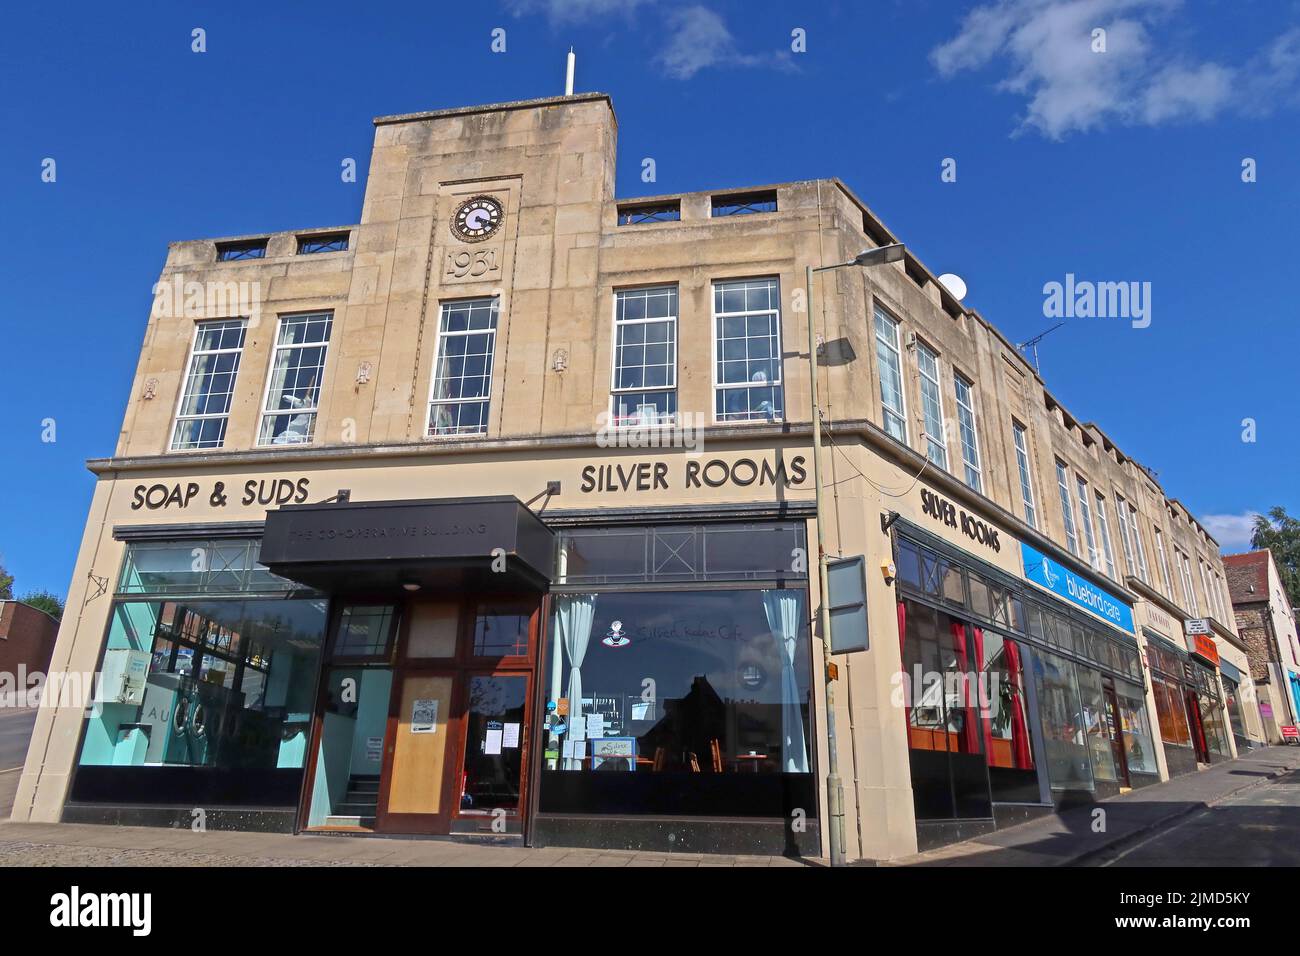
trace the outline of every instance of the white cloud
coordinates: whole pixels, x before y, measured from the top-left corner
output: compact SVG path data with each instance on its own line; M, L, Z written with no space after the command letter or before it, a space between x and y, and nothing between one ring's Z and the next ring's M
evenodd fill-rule
M1252 511L1237 515L1229 514L1214 515L1210 514L1199 516L1198 520L1220 545L1222 553L1228 554L1251 550L1251 540L1257 514Z
M1237 67L1204 60L1158 47L1152 35L1166 39L1174 33L1159 27L1181 6L1182 0L994 0L968 13L955 36L931 51L931 60L942 76L998 66L1006 71L997 88L1026 98L1021 128L1034 128L1053 139L1115 123L1152 125L1181 121L1207 121L1231 109L1258 115L1295 100L1300 71L1300 27L1283 32L1268 48ZM1105 52L1093 52L1093 30L1105 29Z
M687 80L705 68L768 66L787 68L791 66L788 55L779 53L765 54L749 54L740 52L734 37L719 14L703 6L695 5L671 11L665 19L667 39L656 60L670 78Z
M654 0L506 0L506 8L516 16L541 12L545 14L549 22L555 25L581 23L594 18L612 15L631 16L639 6L654 2Z

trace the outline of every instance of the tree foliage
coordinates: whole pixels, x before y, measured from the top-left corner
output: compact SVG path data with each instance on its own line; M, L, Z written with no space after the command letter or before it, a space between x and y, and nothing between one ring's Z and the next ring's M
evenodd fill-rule
M19 599L24 603L41 610L60 620L64 609L63 600L57 595L47 591L35 591L28 593Z
M1289 516L1283 506L1271 508L1267 516L1257 514L1252 539L1252 548L1270 550L1278 567L1288 599L1293 607L1300 606L1300 519Z

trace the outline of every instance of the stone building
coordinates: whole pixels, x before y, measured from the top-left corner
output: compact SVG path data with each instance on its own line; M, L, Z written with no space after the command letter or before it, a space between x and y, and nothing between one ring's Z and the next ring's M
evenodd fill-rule
M901 241L840 179L623 199L614 194L617 123L607 95L582 95L379 118L359 224L179 242L170 247L114 455L88 463L98 480L68 602L86 609L61 629L55 667L107 676L99 714L53 707L41 716L16 803L18 819L178 823L202 808L209 827L517 835L526 842L826 854L828 735L816 567L806 271ZM835 655L834 704L846 857L884 859L1201 767L1237 753L1229 696L1254 692L1247 675L1227 688L1221 661L1246 659L1228 603L1217 545L1193 516L1100 428L1069 413L1009 341L909 252L892 264L819 273L812 301L822 411L826 551L835 557L834 631L866 640Z
M1280 726L1298 724L1297 715L1300 711L1300 642L1297 638L1296 618L1271 551L1261 550L1225 556L1224 563L1238 631L1247 649L1251 676L1257 688L1261 721L1268 740L1275 743L1282 742Z

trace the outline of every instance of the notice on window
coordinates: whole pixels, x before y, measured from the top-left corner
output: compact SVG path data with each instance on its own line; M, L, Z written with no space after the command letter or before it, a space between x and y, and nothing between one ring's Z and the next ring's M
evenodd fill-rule
M368 736L366 739L366 746L365 751L367 760L371 762L380 762L382 754L383 740L383 736Z
M438 699L417 699L413 700L410 727L410 733L435 733L436 729L438 709Z
M592 739L598 739L604 737L605 718L603 714L597 713L586 715L586 737Z
M519 747L520 729L520 723L505 723L504 728L502 742L502 747L514 749Z
M500 722L489 721L486 727L483 749L484 755L499 755L502 751L502 745L504 729Z

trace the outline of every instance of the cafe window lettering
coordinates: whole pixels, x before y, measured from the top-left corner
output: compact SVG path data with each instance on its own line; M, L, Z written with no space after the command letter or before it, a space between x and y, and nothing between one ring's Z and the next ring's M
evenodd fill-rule
M319 657L326 624L326 598L297 590L255 565L256 541L138 544L129 547L119 592L112 609L94 710L86 720L73 799L163 802L199 797L215 804L288 805L295 801L305 757ZM220 572L176 571L168 559L206 546L225 555ZM202 778L174 776L185 771L203 771ZM243 554L243 566L232 558L233 554Z

